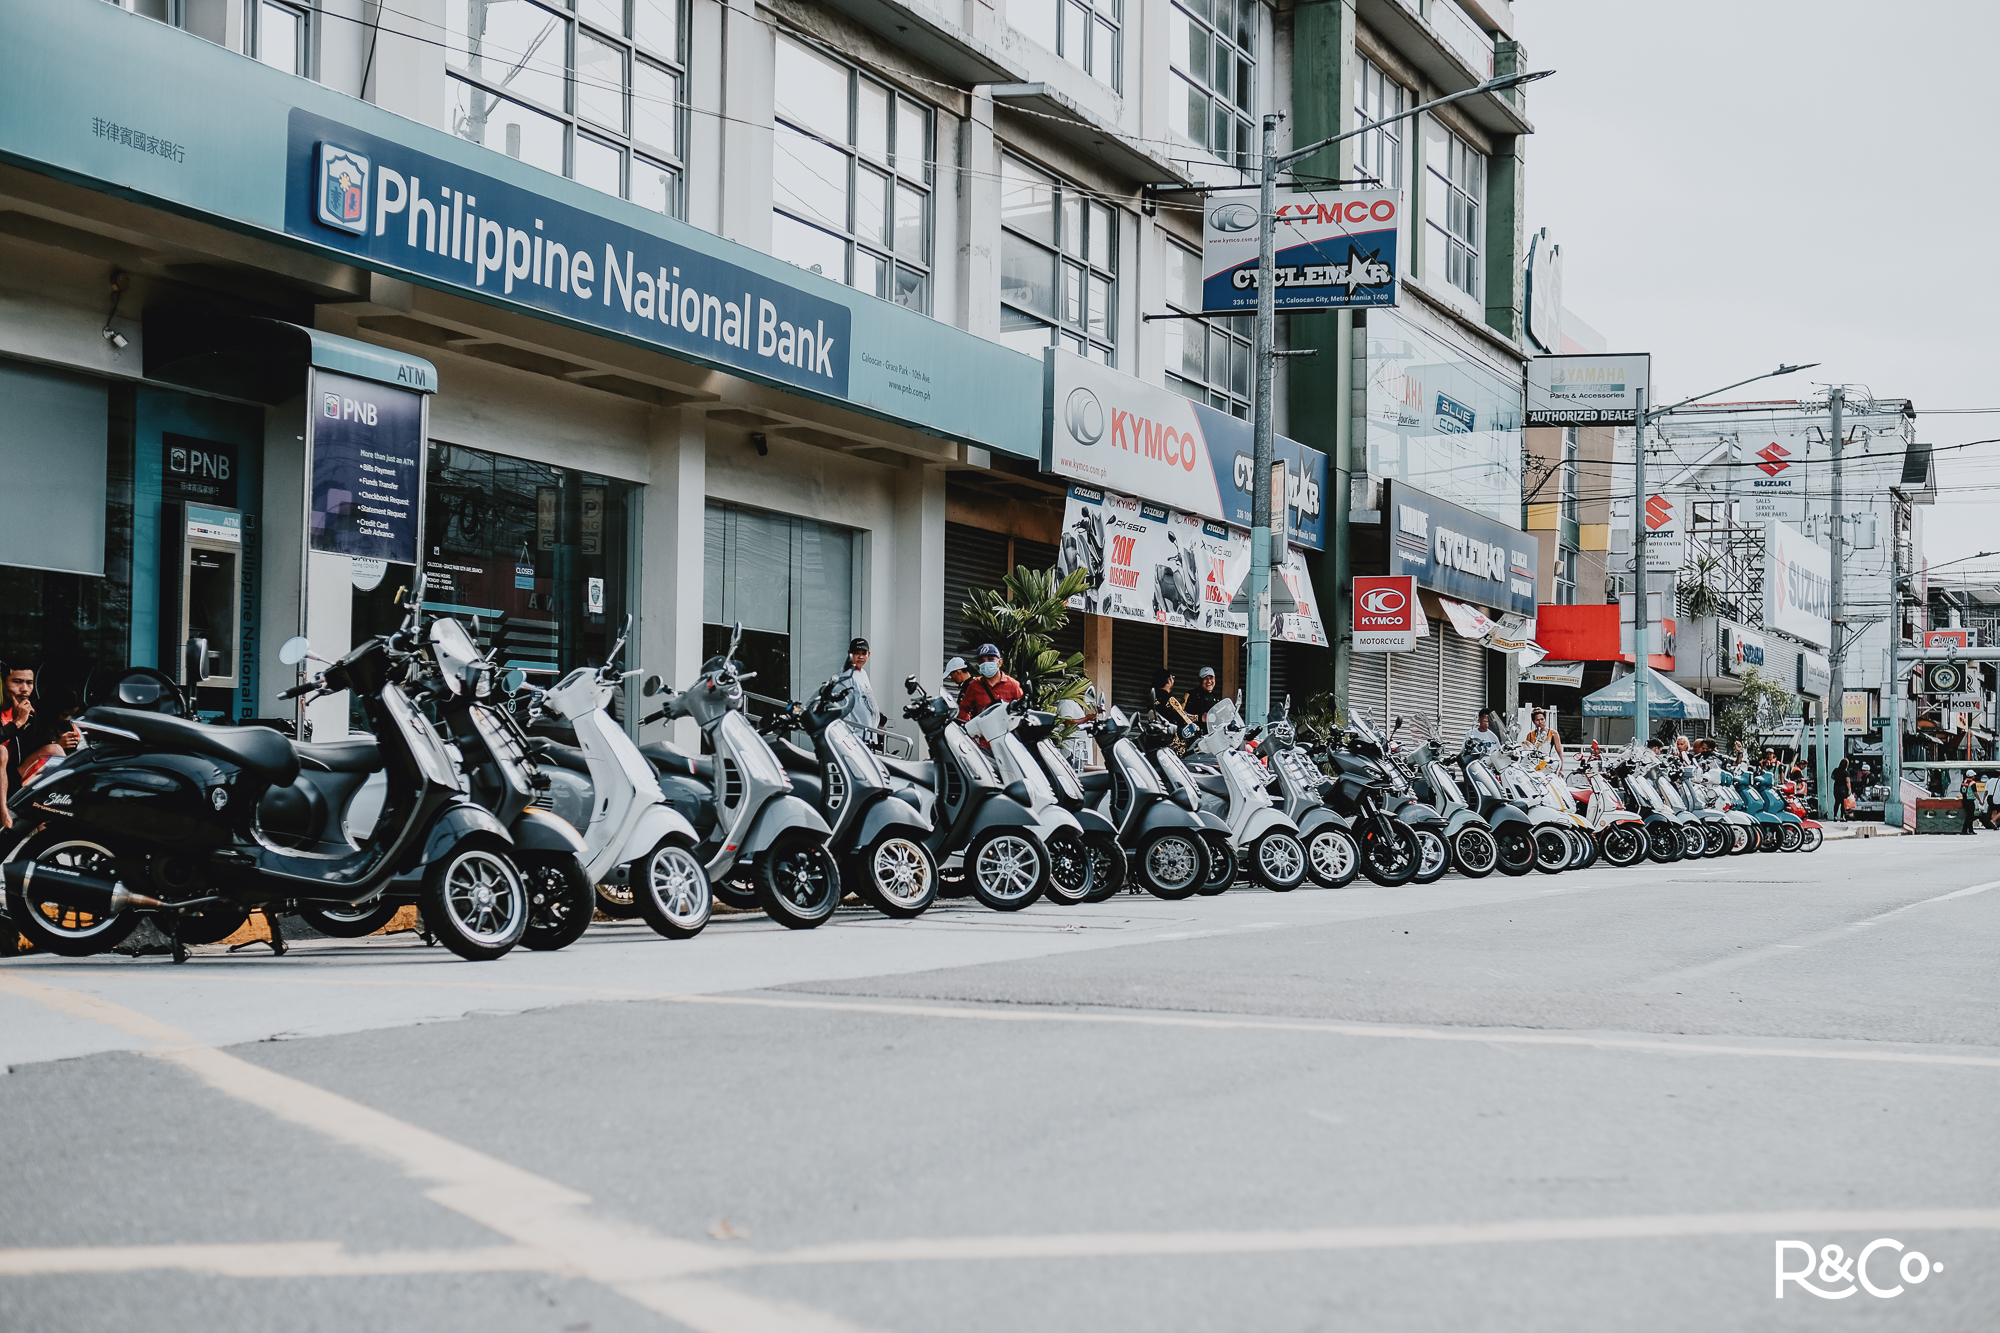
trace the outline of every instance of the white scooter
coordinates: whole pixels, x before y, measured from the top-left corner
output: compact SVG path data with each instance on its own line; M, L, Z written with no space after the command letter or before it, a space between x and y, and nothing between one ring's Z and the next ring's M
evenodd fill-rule
M1049 857L1049 880L1069 901L1082 901L1091 892L1094 871L1080 820L1059 802L1044 770L1028 747L1014 733L1027 710L1025 699L1018 704L996 703L982 710L963 725L968 736L985 742L997 767L1003 791L1028 808ZM1027 869L1024 861L1021 879L1025 884Z
M615 664L626 640L622 634L600 669L576 668L538 697L542 714L570 723L579 743L575 749L536 737L535 757L546 765L557 810L573 819L579 795L590 813L581 828L587 846L585 869L593 883L619 882L628 888L640 913L659 934L676 940L699 934L711 918L712 898L709 878L693 850L699 842L693 826L665 800L652 767L607 708L621 682L638 672L618 672ZM659 676L645 680L642 693L650 699L663 689ZM554 789L584 787L566 800Z
M1223 818L1229 826L1231 842L1239 857L1247 856L1251 875L1268 888L1281 893L1296 888L1308 875L1308 863L1297 823L1280 809L1269 791L1270 773L1243 745L1256 737L1244 729L1235 703L1226 699L1215 704L1208 716L1209 732L1196 743L1196 753L1208 763L1190 767L1203 794L1203 807Z

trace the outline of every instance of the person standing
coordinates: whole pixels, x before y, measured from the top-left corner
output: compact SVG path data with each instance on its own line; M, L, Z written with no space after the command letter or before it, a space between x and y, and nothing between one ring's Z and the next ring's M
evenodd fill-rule
M1170 670L1162 668L1155 671L1149 695L1149 711L1177 730L1187 723L1173 695L1176 677Z
M1843 758L1836 766L1832 775L1832 786L1836 809L1836 818L1838 822L1848 822L1853 804L1852 782L1847 759Z
M1475 726L1467 735L1464 748L1476 751L1474 758L1484 757L1499 749L1503 743L1503 739L1493 724L1493 709L1483 707L1478 713Z
M6 790L11 790L26 782L49 759L76 749L82 739L77 729L58 718L39 718L35 702L36 672L31 668L0 665L0 679L4 679L4 709L0 709L0 760L4 760Z
M1206 733L1208 729L1208 713L1223 698L1216 692L1217 680L1215 669L1205 666L1198 672L1199 687L1189 695L1185 704L1185 711Z
M976 673L960 693L958 715L960 723L969 721L977 714L996 703L1014 702L1023 698L1024 692L1020 684L1004 672L1002 656L997 644L981 644L977 652L978 663Z
M1531 725L1524 742L1527 749L1544 757L1560 772L1563 760L1563 749L1559 736L1548 723L1546 710L1541 707L1534 707L1531 714Z
M945 680L957 691L961 691L972 678L972 673L963 657L954 656L945 663Z
M871 748L880 749L880 719L872 686L866 667L871 655L870 645L865 638L857 637L851 640L845 667L836 679L848 692L840 718L851 727L858 729L858 733Z

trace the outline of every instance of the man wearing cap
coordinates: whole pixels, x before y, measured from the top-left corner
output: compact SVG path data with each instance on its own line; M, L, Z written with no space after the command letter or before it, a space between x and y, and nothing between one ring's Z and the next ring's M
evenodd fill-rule
M1017 701L1023 697L1022 686L1002 670L1002 657L997 645L985 642L977 650L978 665L975 673L960 693L958 715L960 722L969 721L973 716L996 703Z
M858 733L873 746L879 747L879 717L871 681L865 668L870 656L870 645L865 638L856 637L851 641L846 665L836 680L849 691L841 714L841 719L852 727L865 728Z
M953 656L945 665L945 680L956 691L962 691L972 677L972 673L963 657Z
M1205 666L1198 672L1199 687L1188 695L1185 705L1185 712L1199 724L1205 733L1208 729L1208 713L1223 698L1216 692L1217 680L1215 669Z

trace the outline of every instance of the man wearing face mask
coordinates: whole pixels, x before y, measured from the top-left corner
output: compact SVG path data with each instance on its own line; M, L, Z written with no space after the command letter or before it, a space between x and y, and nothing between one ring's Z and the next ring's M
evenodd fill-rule
M1001 652L994 643L981 644L977 652L978 660L975 673L960 693L958 715L960 722L969 721L973 716L996 703L1017 701L1023 697L1022 686L1002 670Z

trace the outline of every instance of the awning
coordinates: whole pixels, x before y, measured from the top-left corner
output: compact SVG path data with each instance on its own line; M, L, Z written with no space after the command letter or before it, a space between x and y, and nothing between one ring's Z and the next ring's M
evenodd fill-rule
M436 367L423 358L280 320L247 316L194 305L148 310L145 319L144 367L147 378L269 404L281 403L304 391L305 369L310 366L429 394L438 388Z
M1706 703L1648 665L1637 668L1646 672L1649 680L1648 713L1651 718L1706 720L1710 717L1710 709ZM1635 692L1637 672L1619 679L1584 699L1581 712L1585 717L1632 717L1635 711Z

